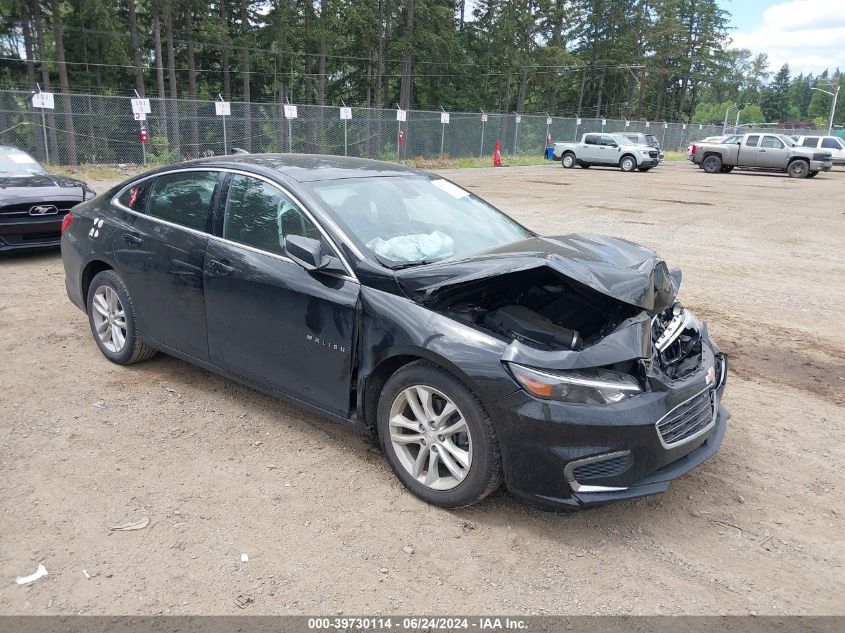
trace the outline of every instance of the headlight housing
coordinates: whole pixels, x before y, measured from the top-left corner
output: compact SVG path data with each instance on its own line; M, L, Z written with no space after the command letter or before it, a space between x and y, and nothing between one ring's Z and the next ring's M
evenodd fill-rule
M506 363L516 381L527 391L538 398L585 404L606 404L618 402L626 398L642 393L642 387L633 376L610 370L596 368L553 372L526 367L515 363Z

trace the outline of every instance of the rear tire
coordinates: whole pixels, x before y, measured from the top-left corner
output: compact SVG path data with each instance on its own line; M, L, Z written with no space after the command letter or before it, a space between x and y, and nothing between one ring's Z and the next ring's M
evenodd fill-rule
M592 165L588 163L580 163L579 166L584 169L589 169Z
M794 161L788 165L787 170L788 175L793 178L806 178L810 171L808 162L804 160L794 160Z
M812 178L816 176L821 172L818 171L810 171L807 175L808 178Z
M493 426L481 402L461 381L444 369L427 361L417 361L404 366L389 378L382 391L377 410L377 428L379 440L394 474L411 492L431 504L447 508L458 508L476 503L496 490L502 482L502 469L500 451Z
M729 166L723 165L720 171L723 173L730 173L733 169L734 168L733 166Z
M561 159L561 163L563 168L569 169L574 167L576 162L574 153L569 152L564 154Z
M705 158L702 163L702 167L706 173L712 174L721 172L723 164L721 158L715 155L710 155Z
M86 304L91 329L95 342L104 356L116 364L129 365L149 359L155 355L157 351L142 342L138 329L135 308L128 291L121 277L114 270L106 270L97 274L90 283Z
M620 159L619 168L624 172L633 172L636 168L636 160L631 156L624 156Z

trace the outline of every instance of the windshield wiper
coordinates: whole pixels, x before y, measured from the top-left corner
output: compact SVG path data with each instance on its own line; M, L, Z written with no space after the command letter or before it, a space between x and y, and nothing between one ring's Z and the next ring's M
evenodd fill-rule
M412 267L430 264L435 260L428 260L424 259L416 261L403 263L391 266L392 269L397 270Z

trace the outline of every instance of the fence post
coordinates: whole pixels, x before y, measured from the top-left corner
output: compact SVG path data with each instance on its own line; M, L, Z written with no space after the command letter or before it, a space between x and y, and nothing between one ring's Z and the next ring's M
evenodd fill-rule
M519 125L521 122L521 115L515 112L515 124L514 147L513 154L515 157L518 153L518 139Z
M481 113L481 140L479 158L482 159L483 157L484 135L485 131L485 126L487 119L487 115L482 108Z

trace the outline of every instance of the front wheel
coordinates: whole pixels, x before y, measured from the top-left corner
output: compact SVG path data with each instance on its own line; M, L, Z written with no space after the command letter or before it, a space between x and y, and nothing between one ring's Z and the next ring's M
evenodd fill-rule
M650 170L652 168L650 167L641 167L637 169L641 172L646 172Z
M636 160L630 156L626 156L621 159L619 164L620 168L623 172L629 172L633 171L636 167Z
M787 172L790 177L795 178L804 178L808 176L809 172L809 164L803 160L796 160L788 165Z
M500 452L493 426L482 404L462 382L445 370L427 361L417 361L399 369L386 383L380 397L377 413L377 429L380 442L392 469L401 482L416 495L429 503L448 508L462 507L478 502L493 492L501 484L502 472Z
M818 171L810 171L807 175L808 178L812 178L816 176L821 172Z
M583 169L589 169L592 165L588 163L583 163L582 161L579 166Z
M562 167L567 168L573 168L576 162L574 154L568 153L562 157L561 161Z
M107 270L96 274L89 287L87 299L87 310L91 329L95 342L103 354L114 363L127 365L146 360L155 355L155 350L144 344L139 335L135 309L123 280L114 270Z

